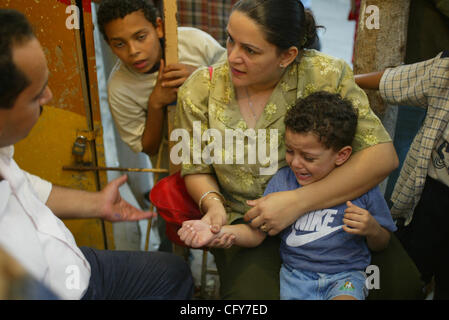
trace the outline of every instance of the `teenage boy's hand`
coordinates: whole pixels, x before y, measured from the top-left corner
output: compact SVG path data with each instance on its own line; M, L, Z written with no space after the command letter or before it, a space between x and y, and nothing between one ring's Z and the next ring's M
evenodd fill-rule
M175 102L177 98L177 94L178 88L174 87L163 86L164 73L166 69L165 65L163 60L161 60L158 74L158 78L155 86L149 98L149 107L156 109L160 109Z
M177 64L171 64L165 67L163 71L162 78L162 86L165 88L179 88L185 81L197 68L193 66L185 64L175 63Z

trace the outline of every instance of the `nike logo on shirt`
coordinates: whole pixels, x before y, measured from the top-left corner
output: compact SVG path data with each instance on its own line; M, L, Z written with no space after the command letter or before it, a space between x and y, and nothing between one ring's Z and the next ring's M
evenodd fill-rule
M338 212L338 210L332 209L327 209L323 210L319 210L311 212L299 218L293 226L291 232L286 239L286 245L293 247L298 247L304 245L321 238L326 236L342 228L342 225L333 227L330 227L329 224L333 222L335 217L334 217ZM301 232L301 234L297 234L297 230Z

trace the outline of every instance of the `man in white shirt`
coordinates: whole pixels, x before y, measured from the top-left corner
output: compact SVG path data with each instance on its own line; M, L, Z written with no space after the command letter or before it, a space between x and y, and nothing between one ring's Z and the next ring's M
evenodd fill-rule
M78 248L72 235L59 218L100 218L112 221L136 220L150 217L155 214L136 209L121 198L118 189L126 180L126 175L111 182L100 192L89 192L58 187L20 169L13 158L13 145L26 137L39 118L41 106L49 102L53 96L47 84L49 73L43 51L28 22L22 14L14 10L0 9L0 245L6 250L34 277L43 283L61 298L68 299L189 299L194 288L189 267L180 257L160 252L127 252L98 250L89 248Z

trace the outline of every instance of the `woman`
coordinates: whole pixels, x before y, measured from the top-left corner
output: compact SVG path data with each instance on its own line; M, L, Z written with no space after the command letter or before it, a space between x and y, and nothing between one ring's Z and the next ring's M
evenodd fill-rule
M218 232L225 223L244 223L243 217L253 225L273 236L307 212L332 206L357 197L381 182L397 165L398 161L390 137L370 108L366 95L354 82L352 71L345 62L306 48L315 41L316 27L312 15L306 11L299 0L241 0L233 7L227 27L228 37L227 44L228 58L226 62L213 66L212 72L206 68L200 69L190 77L179 91L175 127L187 130L192 138L191 159L183 162L182 171L189 192L204 214L203 219L210 224L213 232ZM283 121L286 111L297 99L319 90L336 92L352 101L359 113L357 134L352 147L356 152L348 162L321 181L297 190L272 194L260 199L267 183L276 170L270 170L285 166L284 126ZM212 249L220 276L221 297L225 299L279 299L279 244L276 237L268 237L260 247L248 248ZM263 131L268 138L265 144L270 147L270 161L260 155L260 143L264 141ZM226 248L232 244L232 238L224 237L212 246ZM242 132L246 132L249 137L230 144L229 132L241 138ZM208 139L198 134L198 129L214 138ZM256 162L254 158L255 144L259 144ZM250 135L253 128L255 135Z

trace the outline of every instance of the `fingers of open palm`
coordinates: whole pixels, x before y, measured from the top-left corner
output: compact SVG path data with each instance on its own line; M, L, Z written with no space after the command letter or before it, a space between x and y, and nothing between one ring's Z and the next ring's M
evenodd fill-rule
M185 226L184 224L180 230L178 230L178 234L180 237L180 239L186 243L190 241L195 236L195 232L191 226L187 224Z

